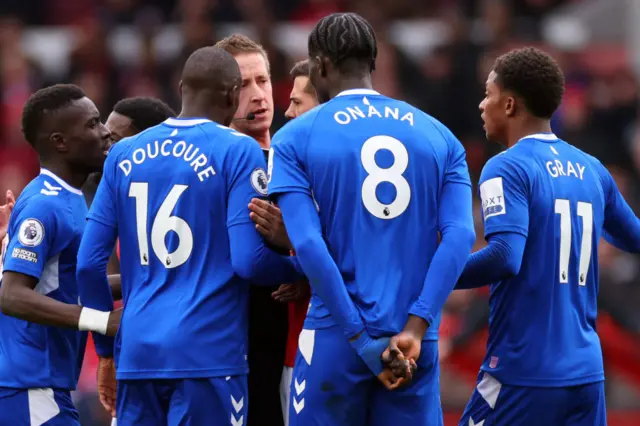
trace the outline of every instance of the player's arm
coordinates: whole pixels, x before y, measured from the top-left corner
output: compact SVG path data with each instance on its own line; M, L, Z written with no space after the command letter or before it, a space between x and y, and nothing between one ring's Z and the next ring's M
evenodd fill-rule
M605 197L605 204L604 231L603 235L606 241L618 248L625 251L635 253L640 252L640 221L626 201L620 192L612 176L608 171L601 163L597 162L596 166L602 183Z
M0 292L0 309L3 314L21 319L30 322L50 326L78 329L78 324L82 308L80 306L63 303L36 292L35 288L40 280L34 276L9 270L4 270Z
M77 266L77 278L81 303L88 309L98 312L109 312L114 311L112 292L107 273L107 265L114 248L117 237L117 216L114 186L117 154L112 150L106 160L101 181L91 206L78 253ZM101 357L111 357L113 353L114 338L93 334L97 354Z
M253 284L271 286L287 282L293 282L298 281L304 277L295 259L280 255L269 249L252 223L244 223L228 227L232 265L234 270L239 276ZM242 208L247 208L245 203Z
M259 285L276 285L281 283L298 281L303 277L295 259L280 255L270 250L250 219L248 207L253 197L266 197L266 184L265 161L262 153L256 141L246 138L234 146L229 152L230 162L233 166L228 175L228 199L227 224L230 247L232 267L239 276L252 283Z
M449 159L440 196L438 212L438 223L441 240L428 269L420 294L409 310L409 319L404 330L414 333L418 341L422 340L427 329L440 313L447 298L453 289L462 271L475 240L475 235L472 208L472 193L467 164L465 158L465 152L461 145L453 136L449 135L451 139Z
M30 322L45 325L84 330L91 329L103 334L114 331L110 326L115 318L110 318L109 312L100 313L98 321L94 320L96 316L77 305L60 302L39 292L36 288L48 259L57 254L61 248L68 243L67 239L73 232L62 217L63 213L54 205L47 206L46 201L26 206L21 212L22 220L15 221L18 225L16 237L10 241L5 261L2 283L0 287L0 309L6 315L15 317ZM37 244L20 238L21 223L35 223L36 242L40 232L41 239Z
M485 226L485 236L488 242L487 246L471 255L455 288L464 289L481 287L499 281L513 277L519 273L525 248L529 224L529 211L528 180L526 174L501 155L491 160L484 168L481 179L480 190Z
M114 301L122 299L121 276L120 274L112 274L107 276L110 289L111 289L112 297ZM106 269L109 270L109 267Z
M502 232L488 236L488 245L482 249L470 255L460 278L456 284L455 289L467 289L483 287L499 281L511 278L515 276L519 273L526 243L526 237L520 233L512 232Z

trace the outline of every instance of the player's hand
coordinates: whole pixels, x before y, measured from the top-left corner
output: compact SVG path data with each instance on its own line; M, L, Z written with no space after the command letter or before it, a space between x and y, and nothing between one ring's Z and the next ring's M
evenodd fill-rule
M109 318L108 322L106 336L115 336L118 330L120 324L123 308L120 308L110 312Z
M284 284L280 285L278 289L274 292L272 294L273 299L277 301L282 303L286 303L300 300L304 300L310 296L310 287L307 281L300 281L302 282L291 284Z
M383 352L382 357L384 363L391 366L395 360L399 360L401 364L396 367L400 370L402 369L402 363L408 361L417 361L420 355L422 341L421 337L409 331L404 330L390 339L388 348Z
M99 362L97 370L97 386L99 399L104 408L109 412L112 417L116 417L116 393L117 387L115 363L113 358L99 358Z
M10 216L16 201L14 195L11 190L7 190L6 195L6 202L4 205L0 205L0 240L2 240L7 233Z
M251 211L250 216L251 220L256 224L256 228L261 235L271 244L282 249L292 249L291 243L287 234L280 209L270 202L263 200L254 198L248 206Z
M388 390L392 391L401 387L409 383L412 379L417 367L415 361L396 358L387 365L382 372L377 377Z

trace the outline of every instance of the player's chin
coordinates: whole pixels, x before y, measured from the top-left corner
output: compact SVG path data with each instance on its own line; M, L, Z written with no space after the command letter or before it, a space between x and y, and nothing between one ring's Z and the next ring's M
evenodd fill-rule
M485 123L483 127L483 131L484 129L486 139L490 141L494 140L495 136L495 132L492 126L488 125Z

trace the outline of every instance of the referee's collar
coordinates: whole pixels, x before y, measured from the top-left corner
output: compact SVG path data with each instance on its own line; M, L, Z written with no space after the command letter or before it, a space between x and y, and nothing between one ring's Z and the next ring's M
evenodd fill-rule
M345 90L339 93L336 97L352 95L380 95L377 91L370 89L348 89L350 90Z

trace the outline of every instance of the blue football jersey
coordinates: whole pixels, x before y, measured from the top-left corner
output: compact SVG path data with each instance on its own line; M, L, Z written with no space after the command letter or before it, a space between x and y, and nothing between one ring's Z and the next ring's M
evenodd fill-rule
M403 329L411 307L421 293L426 275L438 244L438 209L441 190L446 182L470 184L464 149L460 143L443 124L409 104L383 96L372 90L356 89L347 91L290 122L275 135L269 167L269 193L302 192L313 196L317 205L324 238L351 297L365 322L368 332L374 336L394 334ZM314 292L304 327L310 329L326 328L335 324L324 304ZM437 339L440 317L439 313L426 334L425 339Z
M231 264L228 227L250 222L248 204L252 197L266 196L267 186L264 156L257 142L249 137L205 119L170 119L113 146L106 160L102 181L90 210L89 218L117 229L120 243L121 270L124 311L118 335L118 379L134 379L210 377L247 373L247 284L236 275Z
M556 387L577 385L604 380L602 353L596 327L598 280L598 246L605 217L606 199L601 176L602 165L595 159L551 134L535 134L522 139L514 146L491 159L484 167L479 186L485 226L485 237L502 232L517 232L527 238L520 271L515 277L491 285L490 308L490 328L486 356L482 368L504 383L514 385Z
M42 169L40 175L30 182L18 198L11 216L7 235L3 244L3 271L11 271L35 277L39 280L34 291L64 303L79 304L78 288L76 278L76 260L87 214L86 200L80 190L72 187L48 170ZM85 348L87 333L66 329L35 324L0 313L0 387L17 388L40 388L75 389L79 375Z

